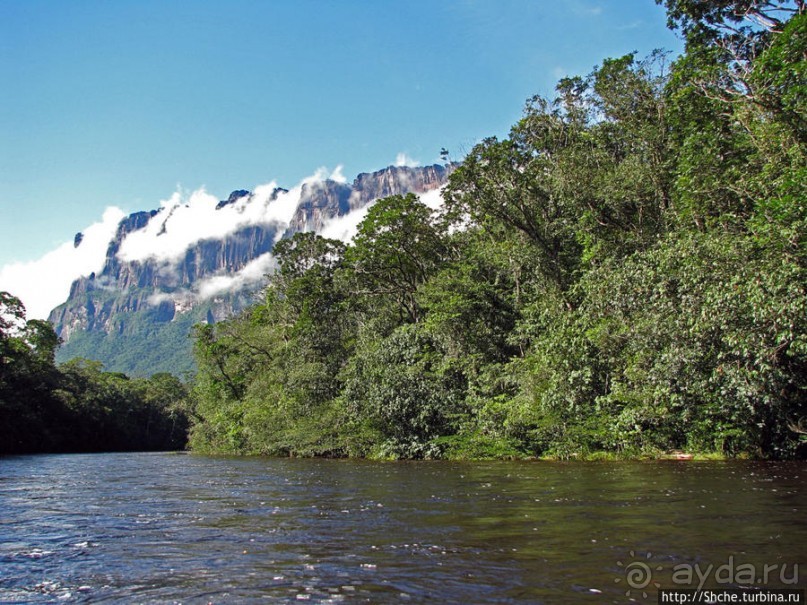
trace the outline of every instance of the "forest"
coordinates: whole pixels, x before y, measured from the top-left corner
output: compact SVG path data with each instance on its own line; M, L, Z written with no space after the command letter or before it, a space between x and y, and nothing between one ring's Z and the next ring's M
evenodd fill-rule
M669 23L686 37L686 52L671 63L665 53L607 59L588 76L561 79L555 99L531 98L506 139L489 138L476 145L452 172L441 212L433 212L412 195L383 199L373 206L349 246L306 232L277 244L278 267L260 303L228 322L196 327L197 378L193 388L197 417L189 441L195 451L249 454L426 458L653 456L676 451L785 459L805 454L807 347L805 152L807 19L802 2L666 0Z
M78 359L56 366L54 359L59 340L51 324L41 320L27 320L24 306L20 300L6 292L0 292L0 455L9 454L53 452L90 452L176 450L186 447L190 411L187 386L170 374L155 374L149 378L129 378L121 373L104 372L99 362Z
M807 456L807 216L805 155L807 20L804 2L664 0L670 25L686 38L686 53L672 61L665 52L606 59L588 75L558 81L555 98L532 97L506 138L485 138L453 167L443 207L435 212L412 195L388 197L373 205L349 245L305 232L276 244L277 265L260 302L230 321L195 326L196 378L187 386L167 374L132 380L79 360L56 367L52 360L57 343L43 322L4 322L0 372L0 440L24 443L40 432L64 449L87 434L115 449L140 438L149 447L189 429L189 447L202 453L385 458L568 458L660 456L672 452L781 459Z

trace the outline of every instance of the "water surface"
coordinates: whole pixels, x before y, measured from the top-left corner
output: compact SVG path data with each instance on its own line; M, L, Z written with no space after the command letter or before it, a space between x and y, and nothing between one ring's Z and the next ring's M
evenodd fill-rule
M715 462L556 463L552 462L494 462L488 463L394 462L205 457L179 454L36 455L0 458L0 603L281 603L303 601L323 603L595 603L656 602L656 585L673 589L673 571L687 565L702 570L723 565L784 566L785 575L770 574L768 585L792 587L794 566L804 566L797 586L803 589L807 575L807 466L801 463ZM639 562L650 575L641 581L627 575Z

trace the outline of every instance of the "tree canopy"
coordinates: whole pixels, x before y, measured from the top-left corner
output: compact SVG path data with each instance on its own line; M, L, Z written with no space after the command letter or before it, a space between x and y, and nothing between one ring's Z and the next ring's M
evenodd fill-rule
M433 212L411 194L377 201L348 246L301 233L277 247L280 266L261 303L239 318L200 329L198 340L200 421L194 426L191 445L200 450L296 455L356 455L390 457L450 457L658 455L675 450L773 458L807 455L807 256L805 252L805 81L807 16L803 2L664 0L670 23L688 39L686 53L671 63L664 52L607 59L589 75L560 80L555 98L533 97L506 139L488 138L476 145L452 172L441 211Z
M99 362L77 359L57 367L53 360L59 340L50 323L40 320L26 320L25 308L19 299L6 292L0 292L0 453L116 451L182 449L186 444L190 410L187 387L178 379L168 374L156 374L150 378L130 379L125 375L103 371Z

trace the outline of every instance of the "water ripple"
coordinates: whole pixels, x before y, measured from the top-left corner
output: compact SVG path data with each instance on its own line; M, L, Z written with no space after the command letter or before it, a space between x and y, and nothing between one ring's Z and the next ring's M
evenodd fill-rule
M804 465L747 463L664 464L656 463L378 463L352 461L215 458L169 454L8 457L0 459L0 603L220 603L233 602L400 603L536 603L623 602L625 590L617 581L628 552L651 552L666 576L675 564L700 561L722 562L734 553L754 561L799 563L807 537L807 522L799 511L807 491Z

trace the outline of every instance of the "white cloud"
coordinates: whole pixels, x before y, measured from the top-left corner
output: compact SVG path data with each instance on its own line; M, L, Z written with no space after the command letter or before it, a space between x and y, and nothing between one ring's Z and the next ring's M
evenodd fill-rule
M180 191L174 193L171 198L162 202L159 213L143 228L129 234L121 244L118 256L123 262L155 260L173 264L181 259L188 248L201 241L208 239L222 239L246 226L277 224L279 236L283 234L283 228L289 224L298 206L303 186L318 183L330 178L334 180L344 179L339 165L332 173L322 167L289 191L277 191L277 184L273 182L256 187L252 195L243 197L230 204L217 208L219 200L201 188L188 195Z
M334 171L329 175L328 179L344 185L347 181L346 177L342 174L343 166L339 164Z
M344 242L348 242L353 239L357 232L359 224L363 221L366 216L371 204L365 206L352 211L344 215L336 217L330 220L325 222L319 233L322 237L340 240Z
M374 202L352 211L344 215L333 218L325 222L319 233L323 237L340 240L344 242L350 242L357 233L359 224L363 221ZM437 210L442 207L444 202L441 189L434 189L417 195L421 202L433 210Z
M105 210L101 221L84 229L82 242L76 247L72 241L65 243L37 260L13 263L0 268L0 290L5 290L20 298L25 305L28 319L46 319L50 311L67 299L72 282L82 276L88 276L93 272L99 272L103 267L108 246L115 234L119 222L125 215L123 211L116 207L110 207Z
M419 166L419 162L409 156L405 152L401 152L397 154L395 162L395 166L400 167L415 167Z
M579 15L595 17L601 15L603 12L603 7L599 5L591 5L583 3L578 3L571 8L575 13Z
M194 289L198 297L202 299L208 299L223 292L233 292L258 283L264 280L265 276L276 268L276 261L271 253L266 253L249 262L238 272L234 274L222 274L213 276L200 282Z
M178 284L177 262L182 259L189 248L203 240L224 238L247 226L262 225L276 225L277 240L282 236L297 210L304 186L313 186L327 179L345 184L341 165L334 170L321 168L289 191L279 191L275 182L257 186L251 194L219 207L219 199L202 188L192 192L180 190L161 202L159 210L144 227L128 234L119 247L118 258L123 262L152 262L164 285ZM52 309L66 300L72 283L76 279L102 270L108 247L124 214L119 208L107 208L101 221L85 229L83 240L77 248L69 241L35 261L10 264L0 269L0 290L6 290L21 298L27 309L29 318L46 318ZM207 299L226 291L235 291L261 282L276 266L274 257L268 253L251 261L235 274L221 273L200 281L193 288L154 293L148 302L155 305L167 300L182 303L195 299ZM359 224L367 215L369 205L327 221L320 232L323 236L348 242L355 236ZM421 194L421 200L434 210L441 206L442 198L439 189ZM395 161L398 166L417 166L417 162L402 152ZM100 276L95 287L115 288L115 283L102 283Z
M194 301L209 299L224 292L235 292L250 286L263 282L267 274L271 274L278 266L272 253L266 253L249 262L238 272L231 274L223 272L204 279L193 285L192 289L183 288L167 292L162 291L156 292L149 296L147 300L148 304L155 306L165 302L171 302L183 304L190 304Z
M175 302L180 300L192 298L192 294L188 291L183 289L172 292L156 292L150 295L147 300L147 303L152 306L156 306L164 302Z
M443 206L444 200L442 194L442 189L437 188L421 194L419 196L421 202L432 210L438 210Z
M643 21L639 20L636 20L628 22L624 22L615 29L625 31L637 29L642 28L644 25Z
M233 203L217 209L219 200L202 189L197 190L188 195L176 191L169 199L162 202L160 210L145 227L129 234L121 244L118 256L123 261L144 261L150 259L166 262L173 262L181 258L190 246L205 239L219 239L245 225L282 219L286 205L281 197L289 197L286 193L278 197L276 205L270 204L274 183L257 187L254 195L242 197ZM297 207L293 199L291 205Z

